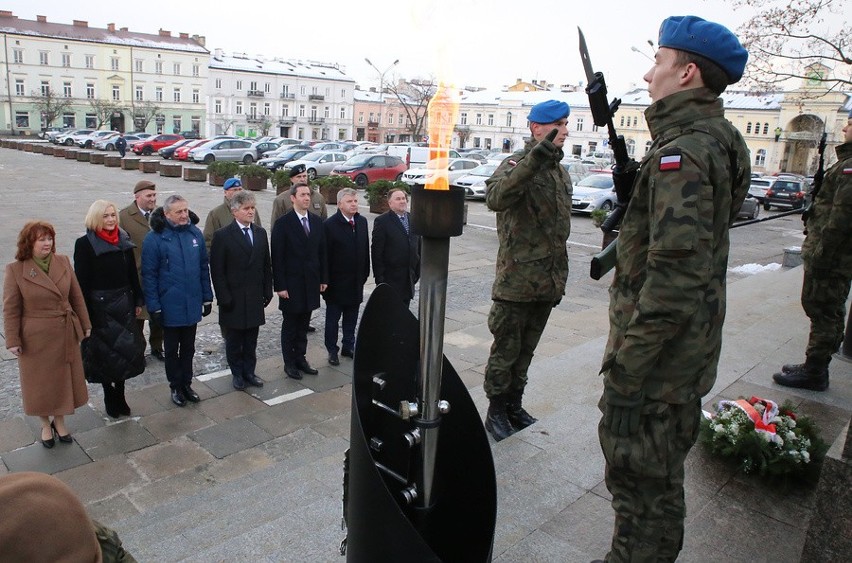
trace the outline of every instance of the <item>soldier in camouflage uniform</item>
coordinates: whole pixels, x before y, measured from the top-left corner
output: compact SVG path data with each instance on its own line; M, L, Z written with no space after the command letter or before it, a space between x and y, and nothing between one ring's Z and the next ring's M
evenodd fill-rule
M784 386L822 391L829 387L828 364L843 340L846 311L845 306L852 278L852 111L844 130L844 143L836 147L838 161L825 174L823 182L810 210L807 225L807 235L802 247L802 256L804 264L804 277L801 301L804 310L812 323L804 364L784 365L781 372L773 375L774 382Z
M606 462L605 478L615 513L614 535L607 561L674 561L682 547L685 510L683 486L685 459L698 435L702 398L714 384L721 345L722 326L725 315L725 282L729 249L729 230L748 191L750 174L749 152L740 134L725 118L720 93L742 77L747 55L735 36L723 26L691 16L667 18L662 25L655 65L645 76L653 103L644 113L654 142L641 163L617 241L617 262L610 294L610 333L603 360L604 390L599 406L603 414L599 427L599 438Z
M566 241L569 235L572 188L569 176L560 163L563 156L562 147L567 136L567 118L571 110L566 103L552 100L535 105L529 115L531 137L524 149L505 159L487 182L486 202L489 209L497 212L496 220L499 242L495 279L492 289L493 304L488 319L489 328L494 338L485 372L484 389L490 402L484 426L498 441L537 421L522 407L522 397L527 381L527 371L551 311L560 301L564 294L568 271Z

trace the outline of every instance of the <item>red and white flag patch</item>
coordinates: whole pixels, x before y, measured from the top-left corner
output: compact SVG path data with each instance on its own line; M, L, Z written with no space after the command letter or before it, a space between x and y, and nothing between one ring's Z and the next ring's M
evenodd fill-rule
M680 170L681 166L681 155L679 154L663 156L660 158L659 171Z
M844 168L843 170L843 174L846 175L852 175L852 167L848 167L850 168Z

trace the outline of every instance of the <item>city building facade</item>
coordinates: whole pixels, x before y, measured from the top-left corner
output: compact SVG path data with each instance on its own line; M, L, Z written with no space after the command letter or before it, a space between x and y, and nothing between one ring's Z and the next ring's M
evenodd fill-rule
M396 95L388 92L376 92L374 88L368 91L355 89L353 117L354 121L354 141L368 141L376 143L394 143L411 141L410 123L405 108Z

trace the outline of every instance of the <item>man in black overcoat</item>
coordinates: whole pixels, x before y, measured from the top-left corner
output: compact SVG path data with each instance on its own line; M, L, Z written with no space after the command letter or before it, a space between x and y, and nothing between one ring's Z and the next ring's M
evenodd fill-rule
M420 238L412 233L410 227L410 216L407 210L408 204L408 195L403 189L393 189L388 193L389 211L376 218L373 225L371 253L372 257L373 273L376 284L386 283L396 290L408 307L414 295L414 287L420 276Z
M256 198L251 192L240 192L228 201L234 220L230 224L215 231L211 245L210 264L211 276L219 308L219 322L224 334L226 347L226 357L233 376L233 387L239 390L245 389L246 385L262 387L264 382L255 374L256 360L256 349L260 325L266 323L264 310L272 298L272 271L270 254L266 231L254 223L256 212Z
M293 209L277 219L273 227L271 242L274 289L279 297L279 308L282 312L281 343L286 375L295 379L302 379L301 372L315 376L319 372L310 366L306 359L307 335L311 312L320 307L320 294L325 291L328 280L328 272L325 237L322 221L318 216L308 211L311 204L311 187L304 185L295 185L289 188Z
M330 365L339 365L338 351L345 357L353 358L354 354L355 332L360 304L363 299L363 289L370 271L368 228L367 220L358 213L358 201L356 189L344 188L337 193L338 211L324 222L329 272L329 284L323 295L326 302L326 317L324 338ZM341 316L343 323L342 351L337 345L338 333Z

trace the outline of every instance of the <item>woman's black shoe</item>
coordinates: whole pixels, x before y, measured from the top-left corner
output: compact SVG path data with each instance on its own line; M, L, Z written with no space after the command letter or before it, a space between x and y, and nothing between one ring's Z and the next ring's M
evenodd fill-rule
M41 442L44 447L49 449L54 447L55 443L55 441L53 437L53 425L51 422L51 437L48 439L41 439Z
M103 383L105 412L112 418L119 418L122 414L120 409L116 391L110 383Z
M52 432L54 432L58 438L60 442L66 443L70 443L73 441L70 434L62 435L56 430L55 423L51 421L51 426Z
M115 384L115 391L114 398L117 410L119 411L121 415L130 416L131 410L126 400L125 393L125 382L123 381Z

